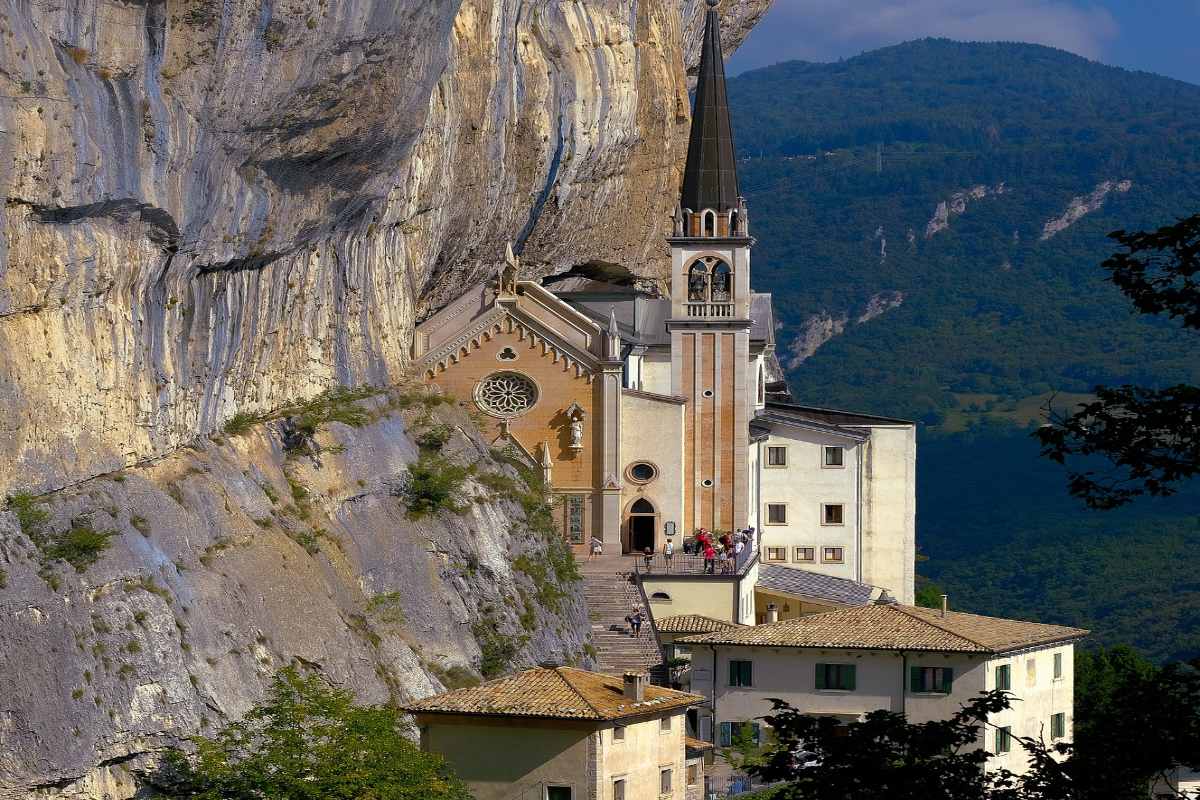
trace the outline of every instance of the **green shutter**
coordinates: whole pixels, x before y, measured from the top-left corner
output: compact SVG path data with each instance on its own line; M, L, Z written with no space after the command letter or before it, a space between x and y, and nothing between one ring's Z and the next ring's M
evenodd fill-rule
M954 670L951 668L944 668L944 692L949 695L952 691L952 687L954 674Z
M848 665L844 668L848 670L848 679L846 688L850 691L854 691L856 688L856 665Z
M823 690L827 688L826 679L826 675L825 664L816 664L815 684L816 690Z
M922 684L922 676L921 667L914 666L910 668L910 690L913 692L921 692L925 690Z

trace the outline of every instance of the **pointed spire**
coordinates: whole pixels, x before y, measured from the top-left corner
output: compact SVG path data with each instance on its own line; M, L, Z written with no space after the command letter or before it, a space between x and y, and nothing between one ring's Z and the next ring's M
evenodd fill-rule
M619 337L619 332L615 309L615 305L610 305L610 313L608 325L608 335L615 337Z
M720 22L716 7L720 0L708 0L700 64L680 206L695 211L706 209L728 211L737 208L739 196L732 129L727 100L723 58L720 40Z

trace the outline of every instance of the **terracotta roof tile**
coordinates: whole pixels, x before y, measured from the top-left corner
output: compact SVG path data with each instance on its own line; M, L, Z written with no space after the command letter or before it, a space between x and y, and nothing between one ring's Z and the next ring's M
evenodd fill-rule
M943 618L940 611L899 605L873 605L828 612L770 624L685 637L683 643L787 647L910 650L980 653L997 653L1030 646L1080 638L1089 632L1081 629L950 612Z
M734 623L696 614L670 616L656 621L656 627L660 633L687 633L691 634L706 633L738 628L743 626Z
M551 668L538 667L475 686L451 691L407 704L403 709L411 713L449 713L608 721L686 707L704 701L702 696L654 686L646 686L643 702L632 702L623 695L623 677L565 667Z

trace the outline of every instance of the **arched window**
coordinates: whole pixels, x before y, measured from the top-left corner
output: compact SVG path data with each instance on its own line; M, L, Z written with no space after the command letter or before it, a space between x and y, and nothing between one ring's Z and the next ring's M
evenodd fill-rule
M711 302L731 302L731 271L728 265L722 261L718 261L712 271L711 284Z
M730 212L729 233L734 236L738 235L738 231L737 227L738 223L738 212L735 210Z
M707 268L703 261L697 260L691 265L688 275L688 302L707 302L708 296L708 273Z
M671 599L670 595L665 592L655 592L651 594L650 599L657 600L670 601Z
M704 224L704 235L707 236L712 237L716 235L716 212L709 210L704 212L703 216Z
M654 507L649 501L644 498L640 498L631 505L630 513L646 513L651 514L655 513Z

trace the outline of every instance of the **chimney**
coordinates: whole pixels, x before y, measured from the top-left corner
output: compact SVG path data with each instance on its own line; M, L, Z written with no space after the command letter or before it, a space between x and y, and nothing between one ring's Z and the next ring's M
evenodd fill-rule
M948 610L948 594L941 594L941 617L945 617Z
M767 604L766 620L768 624L778 622L779 618L779 614L777 605L773 603Z
M632 702L642 702L645 698L645 690L648 679L647 674L629 671L624 673L623 678L624 682L623 687L623 694L625 698Z

